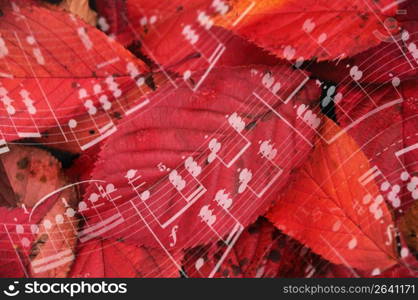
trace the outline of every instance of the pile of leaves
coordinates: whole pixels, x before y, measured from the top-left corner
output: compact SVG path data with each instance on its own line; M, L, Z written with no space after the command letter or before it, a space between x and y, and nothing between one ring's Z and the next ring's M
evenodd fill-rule
M418 273L418 95L418 2L411 0L302 0L165 0L161 1L139 0L0 0L0 277L416 277Z

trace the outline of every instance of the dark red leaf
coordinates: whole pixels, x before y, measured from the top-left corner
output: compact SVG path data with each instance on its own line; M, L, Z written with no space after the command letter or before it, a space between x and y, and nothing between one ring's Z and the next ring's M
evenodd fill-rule
M140 118L133 118L124 123L120 131L109 139L104 148L91 178L105 181L92 185L84 200L84 214L88 219L89 226L100 224L101 220L118 220L117 224L101 232L99 236L119 238L141 245L160 246L145 226L150 225L163 244L175 252L181 249L211 242L238 230L253 221L264 212L274 198L274 193L286 184L290 172L303 161L310 149L317 118L309 109L309 103L318 96L318 88L304 74L283 65L269 71L262 67L252 68L218 68L211 73L197 92L193 92L188 85L181 85L174 91L158 93L152 96L161 100L159 105L151 109ZM115 197L121 197L112 203L106 200L106 189ZM212 223L211 211L217 215L216 223ZM145 224L137 213L144 214ZM277 88L277 82L281 82L281 89ZM298 106L301 119L296 113ZM267 87L278 93L273 94ZM283 103L289 96L293 98ZM298 86L302 89L295 93Z

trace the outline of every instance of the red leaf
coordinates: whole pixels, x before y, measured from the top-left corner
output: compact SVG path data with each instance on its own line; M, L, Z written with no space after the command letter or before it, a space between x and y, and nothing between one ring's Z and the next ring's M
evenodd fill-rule
M144 277L148 278L155 277L179 277L179 273L177 269L162 250L143 247L136 247L123 242L98 239L93 239L81 245L77 253L77 258L70 273L69 277L82 278L99 278ZM176 258L180 261L182 258Z
M112 203L98 197L98 187L104 197L104 191L98 184L92 185L84 200L86 210L82 213L89 218L89 225L101 222L100 218L112 220L121 214L124 219L117 219L122 224L99 235L105 237L123 238L141 245L160 246L151 235L135 209L143 212L146 220L159 237L164 245L174 244L173 236L176 240L174 250L206 243L227 235L234 229L239 229L236 218L244 227L265 211L272 199L272 195L286 183L290 172L303 161L310 149L310 144L315 131L297 115L294 107L306 105L319 94L313 82L309 82L300 92L294 93L297 86L306 81L307 76L284 65L271 70L273 74L261 72L265 68L220 68L213 71L196 93L191 91L189 86L181 85L175 91L157 93L151 97L161 99L159 106L153 108L140 118L133 118L122 125L121 130L109 139L104 147L92 176L94 179L103 180L114 197L122 196ZM210 227L198 215L204 216L206 204L217 216L217 222ZM276 96L263 85L262 80L269 88L279 81L282 85ZM286 99L292 92L294 97L285 104L279 99ZM128 182L128 178L136 186L144 185L135 190ZM305 118L313 126L317 125L313 119ZM156 216L163 228L152 217L152 213ZM225 209L218 205L215 199L224 205ZM270 110L262 101L268 104L274 111ZM248 178L250 171L254 179ZM150 207L150 213L143 205ZM141 180L133 180L140 175Z
M393 231L394 227L390 213L376 185L372 180L366 184L360 183L363 173L369 169L368 160L355 143L353 139L344 133L331 120L325 119L321 131L321 137L315 144L315 150L296 175L294 182L280 198L267 217L279 228L331 262L337 264L342 264L350 268L356 268L364 270L383 270L394 265L397 260L393 240ZM342 132L338 139L331 143L327 141Z
M246 1L230 0L223 6L228 13L224 16L217 18L216 24L227 28L275 54L280 58L309 60L315 58L319 60L334 59L342 55L348 57L377 45L380 41L375 35L374 31L386 32L381 20L394 14L396 10L396 5L392 6L393 1L387 0L377 2L370 0L345 0L341 1L309 0L301 2L296 0L274 1L268 0L254 1ZM239 17L244 17L236 24L231 22Z
M278 64L279 60L246 40L234 35L228 30L215 26L208 26L205 30L200 23L198 16L208 15L212 17L219 14L213 7L212 0L184 1L180 0L172 1L163 5L161 3L143 0L128 0L127 4L130 24L135 33L136 39L140 41L140 53L150 58L158 69L162 67L179 73L183 75L188 71L195 75L196 71L210 69L214 66L233 66L259 64L265 64L269 65ZM185 26L191 26L198 36L198 40L192 43L185 37L184 30Z
M65 131L62 126L67 125L69 119L88 112L93 116L89 121L90 128L96 129L93 119L96 113L113 107L125 111L134 106L138 96L143 94L142 87L138 88L135 82L146 69L142 62L133 58L129 52L97 30L67 13L34 6L24 5L24 1L13 1L10 5L3 2L1 7L3 15L0 19L1 50L0 55L0 100L2 104L2 115L6 116L0 120L1 139L11 140L28 137L39 137L42 132L52 127L59 126L61 142L73 139L73 132L78 130L77 124L73 121L71 130ZM134 76L132 72L136 67L138 74Z

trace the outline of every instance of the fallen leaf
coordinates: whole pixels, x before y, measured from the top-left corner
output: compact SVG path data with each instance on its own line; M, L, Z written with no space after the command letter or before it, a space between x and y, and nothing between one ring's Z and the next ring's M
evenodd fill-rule
M322 138L318 138L313 153L297 173L290 187L282 194L272 210L268 213L268 218L281 230L310 248L316 253L333 263L363 270L385 269L390 267L396 263L397 259L393 241L393 230L394 226L391 215L379 190L375 183L371 181L364 185L359 182L363 173L370 168L368 160L361 150L351 137L344 133L332 143L326 141L340 132L340 128L330 120L325 118L321 130Z

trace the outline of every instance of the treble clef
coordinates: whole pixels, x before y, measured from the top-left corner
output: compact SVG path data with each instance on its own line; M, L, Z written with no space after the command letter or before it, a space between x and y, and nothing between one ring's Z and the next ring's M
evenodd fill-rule
M170 236L173 240L170 244L170 247L176 246L175 245L177 241L177 238L176 233L178 229L178 225L174 225L176 226L172 226L174 227L172 228Z

